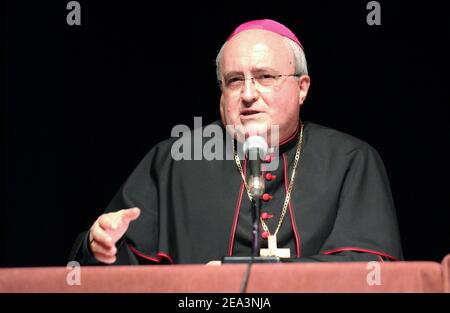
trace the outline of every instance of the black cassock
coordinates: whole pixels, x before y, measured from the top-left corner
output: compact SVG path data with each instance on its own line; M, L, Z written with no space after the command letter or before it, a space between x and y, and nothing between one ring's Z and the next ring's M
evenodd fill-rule
M141 216L129 226L127 233L118 243L117 264L186 263L205 263L212 260L219 260L224 256L251 256L252 234L252 208L234 159L229 157L225 160L185 160L175 161L171 156L172 144L179 138L172 138L158 144L151 149L120 189L107 208L107 212L138 206L141 210ZM398 260L403 259L394 205L388 179L381 159L377 152L365 142L338 131L309 122L305 122L301 156L287 212L278 235L278 248L289 248L295 261L343 261ZM269 213L272 217L265 221L272 234L278 224L292 170L299 134L298 130L292 137L280 144L278 153L272 156L272 163L278 158L278 168L270 172L265 182L266 192L271 196L270 200L262 202L262 212ZM74 245L70 259L85 264L96 264L89 250L86 231L80 235ZM225 156L225 140L228 135L224 130L224 136L220 138ZM261 239L262 247L267 245L267 239Z

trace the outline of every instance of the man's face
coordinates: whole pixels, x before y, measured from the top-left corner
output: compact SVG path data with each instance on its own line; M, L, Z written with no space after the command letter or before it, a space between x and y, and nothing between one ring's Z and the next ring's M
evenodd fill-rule
M295 74L295 64L292 49L285 41L283 37L271 32L263 30L247 30L237 35L227 42L224 48L221 66L222 93L220 103L222 122L226 125L231 125L235 128L243 127L246 137L250 135L263 134L273 125L278 125L280 142L294 133L298 126L300 107L304 102L309 86L309 77L304 75L298 79L294 77L280 77L272 86L264 86L254 81L249 77L258 77ZM237 80L241 82L242 86L229 88L226 84ZM267 141L270 143L270 132Z

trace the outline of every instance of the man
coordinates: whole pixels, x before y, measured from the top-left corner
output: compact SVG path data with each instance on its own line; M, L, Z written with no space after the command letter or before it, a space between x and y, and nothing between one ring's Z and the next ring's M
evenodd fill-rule
M297 37L286 26L271 20L258 20L242 24L231 34L217 56L217 73L222 93L220 101L221 127L230 126L221 140L225 155L232 152L234 158L222 160L175 160L170 156L174 138L160 143L150 150L113 199L103 215L98 218L88 232L82 234L75 244L71 258L87 264L205 263L226 256L250 256L252 249L252 207L246 183L247 160L235 152L242 149L242 143L247 137L265 132L269 144L277 137L265 165L269 168L273 161L279 165L264 173L265 193L262 197L260 221L261 225L261 254L288 257L297 261L354 261L402 259L402 255L394 207L387 177L380 157L372 147L358 139L334 130L300 119L300 109L306 98L310 84L303 48ZM226 149L226 141L231 138L234 148L231 152ZM272 130L272 126L279 127L276 135Z

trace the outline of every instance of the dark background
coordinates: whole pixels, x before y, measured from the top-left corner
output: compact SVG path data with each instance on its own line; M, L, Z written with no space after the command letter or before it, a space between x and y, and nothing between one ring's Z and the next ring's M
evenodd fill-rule
M404 3L381 1L381 26L367 26L367 1L336 1L332 3L316 1L263 2L218 2L207 4L165 2L155 4L142 1L81 1L81 26L67 26L67 1L10 1L3 4L2 33L2 172L3 181L0 223L0 266L26 266L65 265L72 244L77 234L90 226L146 152L156 143L169 137L172 127L178 124L193 126L193 116L202 116L204 125L219 118L218 103L220 93L215 80L215 56L222 44L237 25L250 19L271 18L282 22L295 32L306 49L312 85L302 113L303 118L349 133L368 142L378 150L386 165L397 209L405 257L409 260L441 260L450 250L449 212L450 206L450 160L447 147L450 141L449 82L449 18L440 2Z

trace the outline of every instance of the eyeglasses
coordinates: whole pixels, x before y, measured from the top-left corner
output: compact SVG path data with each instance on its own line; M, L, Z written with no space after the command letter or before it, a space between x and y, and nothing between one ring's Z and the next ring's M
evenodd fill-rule
M277 86L281 82L281 78L286 77L300 77L301 74L277 75L266 74L256 75L256 76L247 78L242 75L235 75L228 77L222 82L226 90L233 91L237 91L241 89L245 84L245 80L251 80L252 82L259 91L271 91L273 87Z

